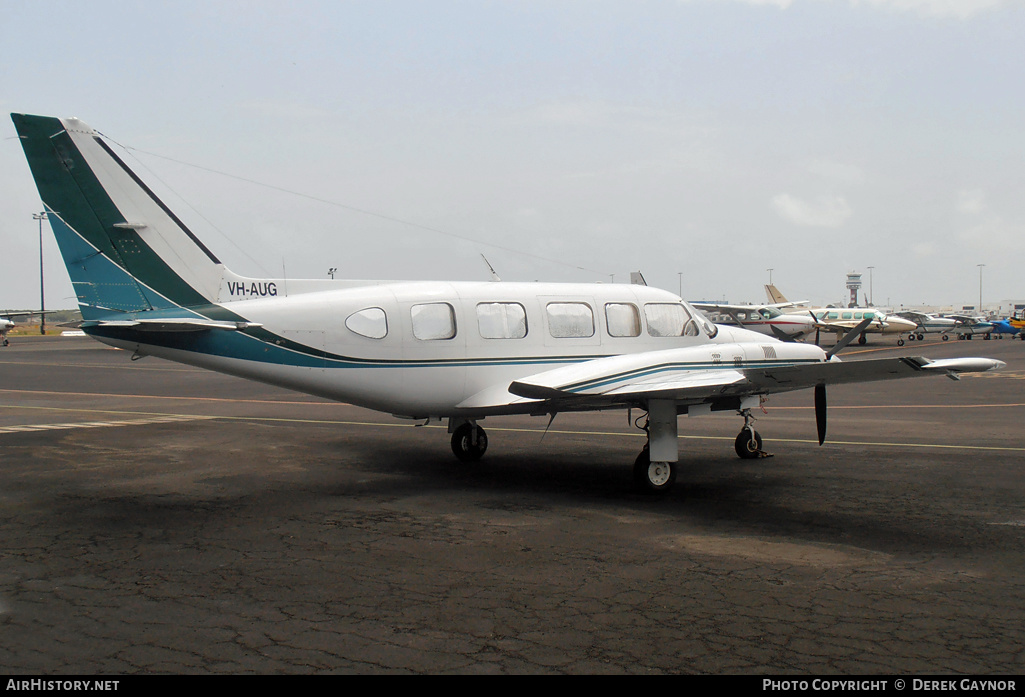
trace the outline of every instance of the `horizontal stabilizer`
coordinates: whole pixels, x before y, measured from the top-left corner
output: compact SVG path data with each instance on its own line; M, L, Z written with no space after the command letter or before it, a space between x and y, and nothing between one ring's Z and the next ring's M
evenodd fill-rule
M182 319L144 319L122 320L97 320L84 322L80 325L84 328L96 327L113 328L132 328L140 331L159 332L194 332L210 330L236 331L263 326L259 323L218 321L195 318L184 318Z

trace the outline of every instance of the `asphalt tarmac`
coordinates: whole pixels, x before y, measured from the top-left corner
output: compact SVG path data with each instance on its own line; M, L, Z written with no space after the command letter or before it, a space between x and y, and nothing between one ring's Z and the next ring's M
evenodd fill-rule
M633 493L631 466L645 439L622 412L559 415L546 435L547 418L488 418L489 452L480 464L462 465L452 456L444 423L419 427L385 415L149 358L138 361L86 338L14 337L0 356L0 660L6 674L568 673L639 674L684 673L798 675L1022 674L1025 656L1025 341L917 341L898 349L889 338L844 351L846 359L893 355L992 356L1009 364L1000 372L956 381L935 377L831 388L828 443L817 446L811 391L772 397L756 425L773 457L743 462L732 451L742 420L733 414L680 419L681 459L676 488L663 498Z

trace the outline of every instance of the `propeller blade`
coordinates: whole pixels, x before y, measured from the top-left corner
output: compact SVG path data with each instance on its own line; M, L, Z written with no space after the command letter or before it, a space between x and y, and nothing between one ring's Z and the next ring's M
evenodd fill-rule
M863 320L855 327L842 337L826 354L827 360L844 348L850 343L859 335L873 322L873 318L870 317Z
M827 415L826 388L824 384L817 384L814 389L815 411L818 437L820 447L824 442L826 434Z
M769 327L775 337L780 340L784 342L795 342L796 340L794 336L788 334L775 325L770 323Z

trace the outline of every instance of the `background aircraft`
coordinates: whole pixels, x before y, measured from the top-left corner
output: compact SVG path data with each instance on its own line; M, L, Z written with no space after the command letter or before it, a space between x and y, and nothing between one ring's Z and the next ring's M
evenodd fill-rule
M875 308L863 307L853 308L815 308L807 310L816 321L819 331L827 331L835 333L838 341L847 332L858 326L865 317L873 320L861 331L858 337L859 344L866 344L866 333L901 334L914 330L917 326L914 322L895 315L885 313ZM781 308L794 308L804 305L805 301L798 303L791 303L774 285L766 284L765 291L773 306ZM898 337L898 345L904 345L903 339ZM820 337L816 334L816 344Z
M846 332L854 328L863 318L872 320L867 327L861 330L858 340L858 344L866 344L866 333L895 334L899 335L914 330L917 326L914 322L894 315L889 315L873 308L817 308L809 311L817 320L820 329L836 333L838 339ZM899 336L897 343L902 346L905 342Z
M912 321L917 325L917 330L909 331L908 340L924 340L926 333L940 333L943 341L949 340L948 334L958 326L958 320L946 317L941 317L934 313L926 313L915 311L903 311L895 314L900 317Z
M554 415L563 411L642 408L647 444L634 462L634 477L642 490L661 493L673 485L679 453L678 416L733 411L745 419L734 445L741 458L762 456L762 438L753 428L753 412L770 394L812 387L820 445L826 434L826 385L991 370L1004 364L985 358L930 359L906 356L841 362L835 354L874 320L868 317L828 352L809 344L783 342L742 328L718 327L673 293L641 285L484 282L415 282L255 279L234 275L126 165L102 135L78 120L11 114L79 302L84 332L104 343L133 352L133 358L155 356L414 419L447 419L453 453L462 461L480 460L489 440L479 421L487 417L513 414Z
M973 316L965 315L946 315L947 318L955 320L957 324L954 330L959 339L971 340L974 335L981 335L988 340L993 330L993 324L988 321Z
M790 301L779 291L777 287L772 284L766 284L764 287L770 305L779 309L798 308L796 307L807 308L809 301Z
M1007 335L1025 340L1025 334L1020 327L1014 325L1010 319L1000 319L991 321L993 328L991 335L997 338L1002 338L1003 335Z
M27 317L43 315L53 313L50 311L30 311L14 311L0 312L0 345L5 347L9 345L9 341L7 337L8 332L17 324L12 320L21 317Z
M802 339L816 330L816 321L806 313L784 313L774 305L733 305L692 301L691 305L707 313L712 321L723 326L735 326L759 332L786 341Z

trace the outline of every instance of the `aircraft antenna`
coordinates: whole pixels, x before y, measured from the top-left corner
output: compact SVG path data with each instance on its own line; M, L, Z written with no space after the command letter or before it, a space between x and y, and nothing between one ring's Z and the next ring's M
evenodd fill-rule
M485 254L481 254L482 259L488 268L493 281L498 282L502 281L498 275L493 267L484 255Z
M119 143L98 131L101 136L125 150L154 157L265 188L368 216L410 227L431 232L478 245L485 246L552 264L567 267L601 276L609 276L607 272L600 271L561 260L542 256L520 249L482 241L435 227L414 222L393 216L318 197L260 181L180 160ZM210 223L212 227L223 235L224 233ZM141 164L139 158L133 154L133 158ZM152 170L146 169L152 174Z

